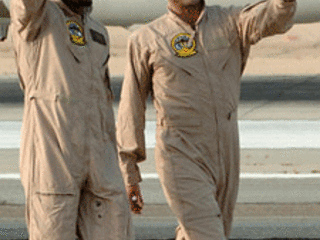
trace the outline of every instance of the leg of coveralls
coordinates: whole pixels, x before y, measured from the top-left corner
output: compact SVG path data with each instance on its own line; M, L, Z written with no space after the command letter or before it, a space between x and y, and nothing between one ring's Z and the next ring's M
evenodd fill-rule
M36 158L36 149L40 149L32 146L34 140L30 140L28 144L24 143L21 147L21 158L20 167L22 179L22 183L24 187L26 200L26 217L29 235L29 240L72 240L76 238L76 224L78 212L79 195L76 191L72 194L44 194L39 191L39 171L36 165L38 164ZM29 136L29 131L32 131L34 122L31 122L29 126L23 129L27 129L24 135Z
M238 192L240 176L240 168L239 143L238 128L236 122L236 113L232 115L231 121L223 121L223 119L219 121L219 129L224 132L220 137L221 140L220 145L221 149L220 156L222 159L221 164L221 168L220 172L224 172L224 177L220 179L221 181L218 187L219 191L217 193L218 204L219 204L223 218L225 232L227 237L231 234L233 214L235 209Z
M29 223L29 240L72 240L76 239L76 226L78 211L78 203L79 195L57 194L47 194L33 193L28 196L31 200L27 203Z
M115 196L109 199L105 199L97 196L91 192L87 189L83 189L82 193L79 212L78 224L79 240L132 240L131 233L132 229L130 229L131 224L130 219L125 216L126 212L119 208L124 207L122 196L115 197ZM127 223L122 221L127 218Z
M215 186L211 183L203 178L204 172L202 173L198 166L191 167L189 162L187 167L181 162L181 166L174 164L172 173L163 173L162 185L168 201L173 211L177 217L181 226L177 231L177 236L176 240L216 240L225 239L223 220L221 215L219 206L215 198ZM185 176L181 176L181 171L185 171Z
M91 152L92 153L90 163L90 172L87 181L82 190L80 199L78 225L79 237L80 240L129 240L133 239L134 235L131 228L131 215L129 209L128 201L122 177L120 170L115 148L112 141L108 141L99 147L99 143L91 144L98 147L92 147Z
M234 167L227 175L227 176L224 183L219 188L218 197L217 197L219 205L221 210L225 232L225 234L228 238L230 236L232 228L232 224L234 209L235 209L238 191L239 181L239 168Z
M219 203L223 219L223 222L225 231L225 235L228 237L230 236L232 228L232 223L234 210L235 208L238 190L239 179L238 181L236 175L231 177L227 178L227 183L224 189L224 192L219 194L218 199L218 203Z
M222 240L226 239L224 231L223 221L218 203L216 199L216 186L212 178L205 169L201 162L201 153L191 154L192 143L186 149L186 145L182 145L188 140L177 142L168 140L165 145L159 140L156 149L156 158L157 168L162 186L168 202L173 212L178 219L180 226L177 230L176 240ZM164 138L169 139L176 139L176 136L171 136L170 130L163 130L169 135ZM192 157L197 156L196 159Z

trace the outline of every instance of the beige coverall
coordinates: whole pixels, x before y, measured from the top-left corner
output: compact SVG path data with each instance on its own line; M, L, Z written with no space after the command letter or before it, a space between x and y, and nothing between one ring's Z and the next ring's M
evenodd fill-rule
M292 19L296 6L296 2L286 3L282 0L271 0L260 2L242 9L214 7L206 7L199 19L194 30L176 15L171 12L154 21L132 35L129 42L129 57L122 89L117 128L117 136L122 169L126 184L137 184L141 179L137 163L145 160L146 156L144 135L146 100L151 91L157 114L157 126L155 155L157 171L169 204L180 224L177 230L177 240L202 240L225 239L230 235L233 211L235 206L239 182L239 146L237 120L237 110L240 92L240 81L249 53L250 45L256 43L262 38L287 31L292 25Z
M124 240L131 239L131 219L126 194L117 156L114 116L112 106L112 94L110 89L107 64L109 56L109 40L105 28L89 16L89 11L83 18L70 10L66 5L59 1L55 2L46 0L11 0L12 31L19 75L25 94L25 103L21 147L21 175L26 197L26 214L30 240L73 240L77 237L82 240Z

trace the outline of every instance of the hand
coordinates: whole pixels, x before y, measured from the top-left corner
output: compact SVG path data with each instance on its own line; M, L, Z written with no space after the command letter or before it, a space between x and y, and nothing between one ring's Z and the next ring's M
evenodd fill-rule
M141 192L139 184L134 184L136 185L130 185L126 187L129 200L130 208L131 206L131 211L135 214L141 214L142 209L144 205L144 203Z

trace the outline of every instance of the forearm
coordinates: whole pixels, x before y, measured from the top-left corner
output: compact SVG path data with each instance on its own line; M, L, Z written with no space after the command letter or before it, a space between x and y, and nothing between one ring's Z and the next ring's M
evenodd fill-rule
M265 37L286 32L292 27L293 23L293 18L296 8L296 0L267 0L269 1L260 2L256 4L250 6L242 10L239 17L239 28L240 38L242 38L245 45L255 44L257 42L261 39Z
M132 113L132 107L127 108L123 106L123 104L127 105L125 100L122 100L119 107L118 121L117 124L117 136L119 157L120 165L124 180L127 185L133 185L138 183L142 181L140 174L139 168L137 164L145 160L146 158L145 148L144 133L144 118L143 116L144 112L140 114L136 114ZM137 108L134 109L138 110Z
M125 184L129 186L132 186L137 184L142 181L140 170L136 162L135 156L133 155L130 156L129 154L125 154L122 152L121 151L119 155L120 161L120 166Z
M144 133L145 119L144 115L145 111L142 106L138 103L139 95L133 90L130 95L124 94L125 91L122 91L122 95L120 104L118 112L117 133L118 149L119 155L120 165L123 175L124 180L127 185L133 185L141 182L141 178L139 169L137 163L146 160Z
M20 32L24 30L31 31L35 31L39 29L40 25L43 20L44 12L46 7L47 1L48 0L12 0L11 3L10 13L11 17L12 23L18 27L18 31Z
M117 136L119 156L120 164L124 179L126 184L135 184L140 182L141 180L139 169L137 163L146 160L145 145L145 137L144 133L145 125L145 108L144 103L145 99L142 97L137 83L127 76L124 80L121 95L121 99L118 111L117 132Z
M270 0L270 5L269 11L266 17L265 18L265 22L262 23L261 30L262 38L264 37L271 36L277 34L284 33L290 29L293 25L293 19L296 8L296 1L284 0L274 0L272 1Z

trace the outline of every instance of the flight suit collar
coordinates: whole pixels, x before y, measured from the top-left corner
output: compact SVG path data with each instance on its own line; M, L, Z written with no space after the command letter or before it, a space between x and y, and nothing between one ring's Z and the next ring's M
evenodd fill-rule
M58 6L62 11L65 17L65 23L67 28L70 35L70 39L73 45L75 45L78 47L83 47L88 46L88 35L89 37L88 26L89 15L90 13L92 8L90 7L86 8L83 15L78 14L74 12L61 0L53 0Z
M92 7L89 7L87 8L83 17L80 15L72 11L63 1L59 0L52 0L57 3L62 10L66 16L67 18L71 18L79 22L85 23L88 15L89 15L92 9Z
M168 14L169 18L176 22L180 22L178 23L180 24L186 25L191 28L191 26L187 23L182 20L178 15L168 8ZM207 13L207 7L205 6L202 11L197 21L196 22L195 27L197 28L202 21L204 17Z

